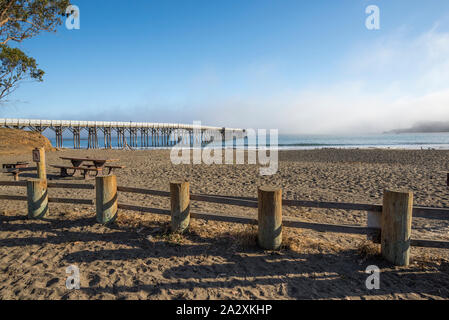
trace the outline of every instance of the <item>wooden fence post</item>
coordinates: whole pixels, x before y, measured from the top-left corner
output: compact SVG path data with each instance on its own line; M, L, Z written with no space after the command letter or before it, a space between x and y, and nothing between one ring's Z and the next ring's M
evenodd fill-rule
M273 250L277 249L281 246L282 240L282 189L279 188L263 187L258 188L258 245L264 249Z
M188 228L190 220L190 201L189 182L180 182L171 182L170 185L171 212L171 228L173 232L183 232Z
M46 169L45 149L46 148L35 148L33 151L33 160L35 163L36 161L38 178L42 180L47 180Z
M413 197L413 192L396 192L385 190L383 198L383 206L381 224L381 251L384 258L395 265L400 266L405 266L409 265L410 247L411 225L412 221Z
M117 197L117 181L115 175L110 175L106 176L96 176L96 218L98 223L105 224L109 223L114 222L117 217L118 212Z
M28 217L32 219L39 219L44 218L48 211L48 202L47 181L39 179L31 179L27 181L27 199L28 213Z

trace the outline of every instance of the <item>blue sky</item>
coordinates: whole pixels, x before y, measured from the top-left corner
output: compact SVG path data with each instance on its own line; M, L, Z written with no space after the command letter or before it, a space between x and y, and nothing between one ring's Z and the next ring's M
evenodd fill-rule
M276 128L286 133L322 133L377 132L398 127L407 127L420 120L449 120L449 1L445 0L337 0L302 1L298 0L175 0L143 1L72 0L80 9L81 29L69 31L62 25L56 33L43 34L17 45L34 58L46 73L44 83L28 82L23 84L0 109L0 117L51 119L137 121L190 123L200 119L204 124L254 128ZM377 5L380 10L380 30L368 30L365 26L367 5Z

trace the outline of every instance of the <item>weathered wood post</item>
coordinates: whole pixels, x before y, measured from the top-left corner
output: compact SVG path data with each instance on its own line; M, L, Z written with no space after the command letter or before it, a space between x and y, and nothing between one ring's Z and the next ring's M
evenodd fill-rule
M170 182L171 213L171 228L173 232L183 232L188 228L190 220L190 203L189 182L185 181Z
M258 188L258 243L260 247L270 250L276 250L281 246L282 240L282 188L263 187Z
M27 197L28 213L28 217L32 219L39 219L43 218L47 215L48 211L48 203L47 182L46 180L36 179L31 179L27 181Z
M412 222L413 192L396 192L385 190L383 198L383 206L381 222L381 251L384 258L395 265L400 266L406 266L409 264L410 248L411 224Z
M117 181L115 175L110 175L106 176L96 176L96 218L97 222L103 224L107 224L115 221L117 217L118 212L117 197Z
M46 169L45 148L37 148L33 149L33 161L36 162L38 178L42 180L47 180Z

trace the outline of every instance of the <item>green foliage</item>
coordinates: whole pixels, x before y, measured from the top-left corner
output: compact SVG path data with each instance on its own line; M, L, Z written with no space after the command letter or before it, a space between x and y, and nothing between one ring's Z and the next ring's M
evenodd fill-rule
M42 31L55 32L58 25L62 24L66 9L70 2L69 0L0 0L0 47L1 51L0 56L1 65L0 72L0 101L14 90L21 81L29 79L33 80L42 81L44 72L38 68L35 60L16 48L12 48L7 45L9 41L19 42L37 35Z
M56 27L62 23L62 18L65 14L66 7L70 4L69 0L0 0L0 43L5 44L11 40L19 42L36 35L42 31L55 31Z
M44 70L38 69L35 59L27 56L19 49L15 48L11 48L2 44L0 46L0 59L1 63L0 70L0 100L12 92L16 88L19 81L27 79L31 79L39 81L43 81Z

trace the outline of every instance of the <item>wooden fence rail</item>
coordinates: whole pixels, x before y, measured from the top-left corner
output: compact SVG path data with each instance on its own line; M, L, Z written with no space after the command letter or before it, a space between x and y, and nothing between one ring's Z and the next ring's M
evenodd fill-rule
M180 206L179 198L173 195L174 190L164 191L111 185L107 191L101 191L100 185L111 175L96 178L97 187L91 184L61 183L50 182L46 184L48 188L67 188L91 190L97 189L97 216L99 208L103 215L102 224L115 220L116 210L108 214L106 210L115 202L118 209L152 213L172 216L172 225L174 214L178 216L182 213L187 220L191 218L225 222L259 225L260 230L260 222L256 215L252 216L227 215L216 213L190 213L190 206ZM274 219L282 219L282 223L271 224L274 218L270 217L271 214L279 215L281 208L275 209L267 209L268 230L265 236L259 232L259 240L266 237L266 242L274 248L279 246L278 240L273 240L280 235L276 229L280 230L284 227L312 229L316 231L366 235L375 242L380 242L381 230L388 225L380 219L385 213L384 205L310 201L283 199L275 206L287 206L326 209L333 209L367 211L370 217L378 220L368 226L325 224L303 221L297 218L287 216ZM165 197L171 197L172 206L171 210L138 206L129 204L117 203L117 192L123 192ZM186 204L191 200L253 208L260 208L260 200L256 198L200 194L191 194L187 193ZM408 212L414 216L435 219L449 219L449 208L443 208L415 206ZM441 248L449 249L449 241L418 239L408 239L410 246ZM59 203L84 204L93 205L95 201L88 199L54 198L48 198L48 202ZM18 186L23 187L27 186L27 181L0 181L0 186ZM29 197L16 195L0 195L0 199L26 201ZM408 265L408 255L403 256L400 260L393 260L385 253L385 258L398 265ZM107 199L99 200L102 205L98 205L99 195L108 195ZM394 201L386 200L390 207L395 208ZM392 209L391 213L396 214L396 209ZM392 230L393 236L398 231ZM272 200L267 200L269 205ZM186 229L183 225L181 229Z
M286 206L307 207L311 208L330 209L353 210L357 211L382 212L382 205L370 204L345 203L339 202L331 202L309 201L297 200L283 199L282 204ZM449 208L421 206L413 206L413 217L418 217L430 219L449 219ZM246 207L258 207L253 204L257 202L257 198L232 196L210 195L205 195L201 194L197 195L192 194L191 197L192 200L207 201L211 198L215 199L220 198L235 200L244 200L247 202L234 202L236 206L242 204ZM231 201L226 200L221 203L227 204L231 204ZM251 201L251 204L247 203Z
M84 189L91 190L95 189L95 186L90 184L86 184L68 183L60 183L48 182L47 185L50 188L54 188L75 189ZM0 186L21 186L26 187L26 181L0 181Z
M353 234L370 234L379 232L381 228L370 227L366 227L354 225L321 224L319 223L305 222L293 217L283 216L283 225L286 227L312 229L316 231L329 232ZM257 225L258 221L256 215L252 216L244 215L232 215L216 213L197 213L191 212L191 217L200 219L232 223L237 223ZM142 212L164 215L170 215L171 211L167 209L152 208L126 204L122 203L118 203L118 209Z
M378 212L382 212L382 205L335 202L307 201L299 200L282 199L282 206L304 207L308 208L329 209L352 210L359 211ZM190 194L190 200L231 205L253 208L258 208L258 199L249 197L224 196L220 195L194 194ZM413 206L413 216L432 219L449 219L449 208L445 208L421 206ZM118 186L116 191L123 192L140 194L166 197L170 197L170 192L157 190ZM92 190L96 187L91 184L61 183L56 183L48 182L48 188L67 188ZM0 186L21 186L26 187L26 181L0 181Z
M350 225L340 225L324 224L301 221L291 217L283 217L283 225L286 227L310 229L323 232L329 232L367 235L372 234L376 235L380 230L380 228L376 228ZM248 224L253 225L257 225L257 217L246 216L226 215L214 213L198 213L192 212L190 217L198 219L222 222ZM152 213L170 216L170 210L157 208L153 208L133 205L118 203L118 208L124 210ZM411 239L411 246L441 248L449 248L449 245L447 241L430 240L420 239ZM87 199L52 198L51 198L50 196L49 201L51 203L63 203L82 204L93 205L95 201ZM7 195L0 195L0 200L12 200L27 201L27 196Z
M94 205L94 201L91 199L85 199L65 198L55 198L49 197L49 202L56 203L80 204ZM27 201L27 196L11 195L0 195L0 200L12 200L23 201Z
M129 187L118 186L117 189L117 191L124 192L141 194L158 196L165 197L170 197L170 192L166 191L162 191L146 189L137 188Z

